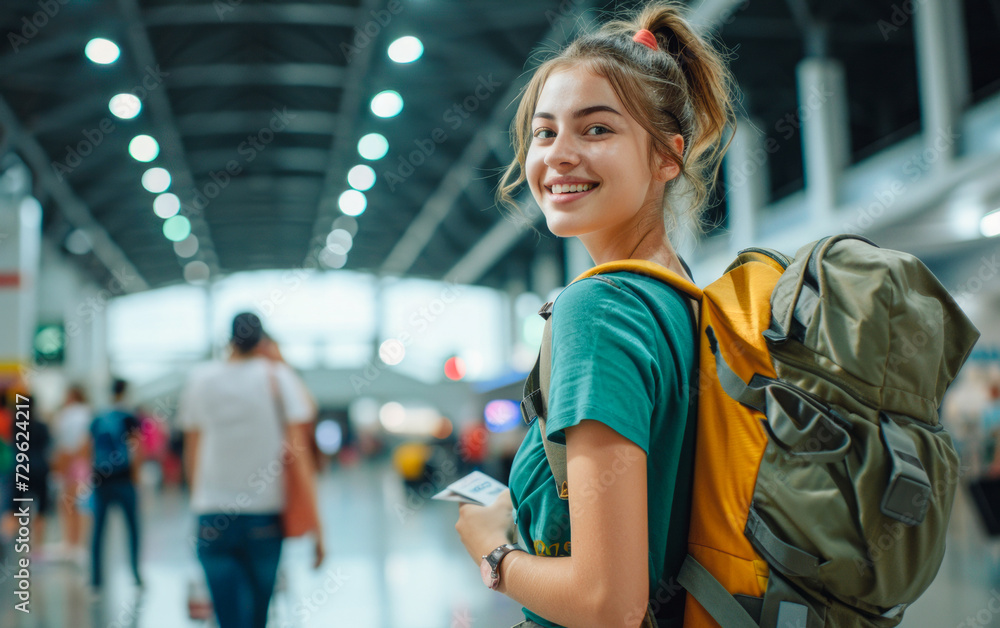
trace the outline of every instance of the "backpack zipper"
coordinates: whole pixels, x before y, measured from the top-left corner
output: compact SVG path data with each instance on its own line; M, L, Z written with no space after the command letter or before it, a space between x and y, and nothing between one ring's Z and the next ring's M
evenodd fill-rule
M936 426L931 425L925 421L897 413L893 413L890 418L894 418L905 419L906 421L933 433L943 432L945 428L940 423ZM857 402L863 406L875 411L888 414L881 408L873 406L861 398L861 395L848 385L837 382L836 386L845 392ZM826 379L824 372L819 372L800 361L781 356L780 361L788 364L798 369L820 378ZM827 402L810 393L805 394L820 400L828 406ZM778 377L778 381L784 381L782 378Z

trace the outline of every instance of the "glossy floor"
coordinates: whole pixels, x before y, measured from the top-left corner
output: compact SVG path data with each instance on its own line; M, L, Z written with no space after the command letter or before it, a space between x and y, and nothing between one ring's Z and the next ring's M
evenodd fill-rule
M519 606L505 597L483 589L476 567L461 547L454 532L455 505L406 497L396 476L385 467L374 465L333 472L323 479L322 492L329 558L319 571L309 569L310 547L302 541L286 542L281 571L283 578L272 607L272 627L445 628L507 628L520 620ZM33 564L30 579L30 615L15 611L11 588L15 580L7 565L0 567L0 627L163 628L211 625L187 619L188 589L200 574L189 540L193 524L183 494L147 491L142 500L143 524L142 570L146 585L142 592L135 588L126 565L123 520L114 515L108 530L108 583L101 595L93 595L86 584L84 567L70 562L48 561ZM1000 542L986 540L963 492L956 501L948 549L939 576L927 593L906 613L903 628L970 628L974 626L1000 626Z
M321 488L328 556L320 570L311 570L311 546L308 541L285 541L280 571L281 579L273 601L270 627L462 628L510 626L522 619L519 605L482 587L478 570L457 539L454 529L457 505L407 497L397 476L386 467L370 466L335 472L324 477ZM0 627L157 628L213 625L187 619L188 590L201 574L190 541L193 523L184 494L146 492L142 500L142 571L145 587L141 592L135 587L127 566L123 517L113 515L107 531L107 583L100 595L92 594L87 584L85 566L64 561L47 561L31 566L29 616L12 609L17 600L11 596L12 579L0 568L1 587Z

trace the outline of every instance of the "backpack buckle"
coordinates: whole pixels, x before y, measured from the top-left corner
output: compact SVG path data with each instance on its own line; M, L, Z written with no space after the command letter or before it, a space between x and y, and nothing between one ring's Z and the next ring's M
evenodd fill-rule
M529 426L538 418L542 404L542 394L540 389L536 389L521 400L520 407L522 418L525 424Z
M929 504L932 498L932 487L927 474L920 460L915 446L905 430L883 412L880 417L881 430L884 442L892 463L889 480L880 508L882 513L909 526L917 525L923 522Z

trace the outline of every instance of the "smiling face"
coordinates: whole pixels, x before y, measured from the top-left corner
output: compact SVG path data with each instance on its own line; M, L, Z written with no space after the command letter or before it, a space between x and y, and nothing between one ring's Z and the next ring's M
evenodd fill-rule
M665 165L653 169L650 160L651 137L628 113L608 80L595 74L586 65L579 64L553 72L547 79L539 95L531 124L532 136L525 162L525 175L532 194L544 214L550 231L560 237L578 236L591 252L621 237L632 228L654 218L660 222L665 182L677 175L677 166Z

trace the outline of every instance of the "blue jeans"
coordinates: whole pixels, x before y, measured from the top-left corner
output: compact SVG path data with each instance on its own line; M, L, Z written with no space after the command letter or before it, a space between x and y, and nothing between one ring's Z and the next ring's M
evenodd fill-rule
M117 504L123 511L128 529L131 566L137 584L141 584L138 566L139 546L139 525L137 513L137 500L135 487L129 478L111 478L105 480L94 488L93 502L94 506L94 523L92 540L91 579L92 585L99 588L102 584L102 559L104 531L108 509L111 504Z
M282 541L281 523L279 514L227 514L219 513L198 516L198 557L204 570L216 615L220 628L266 628L268 608L275 582Z

